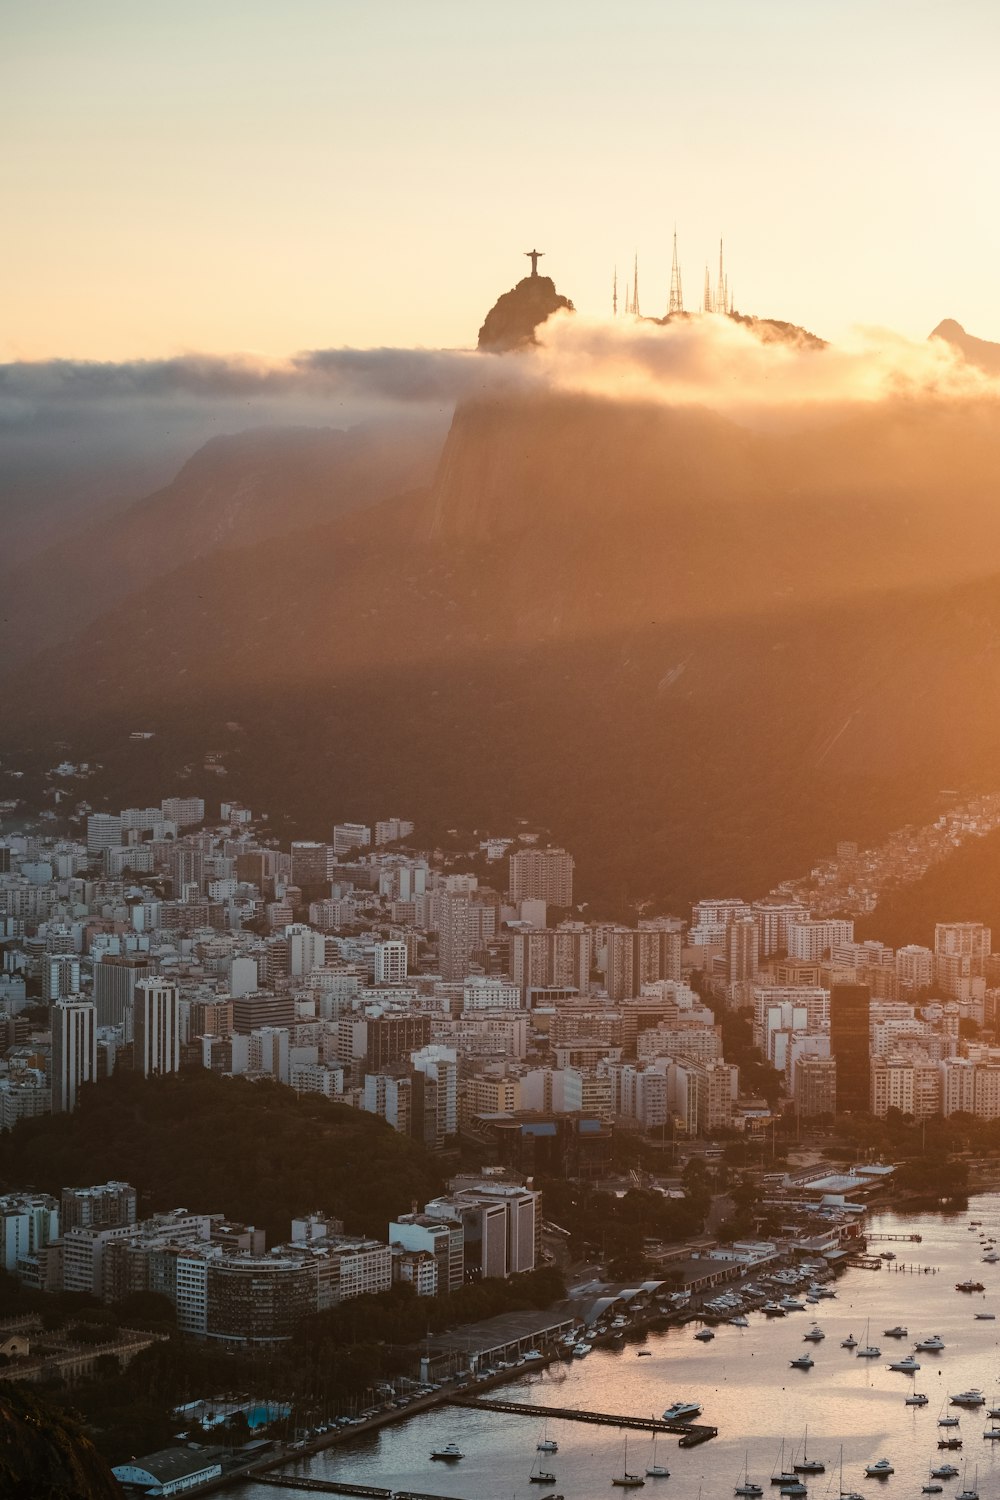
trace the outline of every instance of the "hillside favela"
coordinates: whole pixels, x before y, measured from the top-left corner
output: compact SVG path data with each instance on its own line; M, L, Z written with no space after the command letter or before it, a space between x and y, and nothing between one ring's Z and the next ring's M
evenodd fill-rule
M993 173L1000 12L975 4L936 8L740 0L599 9L587 0L396 0L147 6L55 2L5 18L0 80L9 216L0 257L10 295L0 334L0 1500L323 1494L390 1500L582 1500L643 1487L669 1500L1000 1500L1000 308Z

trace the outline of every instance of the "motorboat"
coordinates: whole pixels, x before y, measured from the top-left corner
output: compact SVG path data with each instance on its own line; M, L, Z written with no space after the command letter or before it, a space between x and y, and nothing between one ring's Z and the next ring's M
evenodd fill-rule
M955 1289L964 1293L974 1293L984 1291L985 1288L983 1283L968 1279L955 1285Z
M991 1249L982 1258L984 1263L991 1264L997 1263L1000 1259L1000 1255L995 1250Z
M786 1316L786 1309L778 1303L773 1301L768 1301L763 1305L762 1310L767 1317L782 1317Z
M592 1351L592 1347L589 1343L581 1342L573 1346L572 1351L573 1356L577 1358L582 1358L587 1356Z
M745 1328L749 1327L749 1320L742 1314L728 1320L731 1326L735 1326L741 1328Z
M937 1443L938 1449L942 1451L957 1451L962 1449L963 1445L963 1440L958 1437L950 1437L952 1438L939 1439Z
M938 1420L937 1426L942 1427L958 1427L960 1424L960 1418L952 1415L941 1415Z
M900 1338L905 1338L908 1334L907 1328L899 1325L883 1331L883 1337Z
M849 1335L847 1338L841 1341L841 1347L847 1349L853 1349L857 1347L857 1340L854 1339L853 1335Z
M874 1478L886 1478L894 1473L894 1467L886 1457L866 1466L865 1473L867 1477Z
M464 1458L463 1454L456 1443L450 1442L443 1447L431 1452L430 1457L432 1460L448 1462L456 1462Z
M555 1474L549 1471L539 1469L537 1472L533 1471L529 1476L529 1483L554 1483L556 1478Z
M780 1299L780 1306L787 1312L805 1310L805 1303L797 1298L790 1296Z
M637 1357L652 1357L652 1351L648 1350L638 1350L637 1353Z
M986 1399L983 1393L977 1388L972 1388L949 1397L951 1405L972 1409L978 1408L985 1405Z
M922 1493L927 1494L937 1494L943 1492L943 1486L936 1484L929 1484L922 1487Z
M893 1261L897 1258L894 1252L890 1251L885 1251L880 1253L879 1258L884 1261L888 1262Z
M979 1312L974 1315L975 1319L981 1321L994 1321L996 1316L994 1313L986 1312Z
M715 1336L714 1331L708 1328L704 1328L694 1335L696 1340L704 1342L708 1342L713 1340Z
M810 1355L806 1353L790 1361L790 1368L805 1370L811 1370L814 1366L815 1362Z
M929 1397L924 1393L915 1393L906 1396L904 1404L912 1406L921 1407L926 1406L929 1402Z
M985 1440L995 1441L1000 1440L1000 1426L995 1425L984 1430L983 1436Z
M703 1409L701 1405L694 1402L676 1401L662 1413L662 1420L668 1422L690 1422L700 1415Z
M804 1341L817 1343L825 1340L825 1334L822 1329L815 1325L811 1329L805 1333L803 1337Z
M931 1477L949 1479L957 1477L960 1471L958 1467L948 1462L931 1469Z
M807 1486L801 1480L795 1479L788 1483L782 1484L779 1491L780 1495L790 1497L790 1500L799 1500L808 1494Z
M913 1374L921 1368L920 1362L916 1360L913 1355L907 1355L902 1358L889 1364L887 1368L891 1371Z
M940 1352L946 1347L944 1342L939 1335L934 1334L916 1343L915 1348L917 1352Z

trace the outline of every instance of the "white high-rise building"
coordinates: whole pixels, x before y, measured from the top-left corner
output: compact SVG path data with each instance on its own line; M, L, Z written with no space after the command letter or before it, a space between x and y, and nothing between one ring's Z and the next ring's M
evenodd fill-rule
M96 1008L92 1002L78 995L57 1000L51 1008L52 1042L52 1112L72 1112L76 1106L81 1084L97 1080L97 1045Z
M87 818L87 849L90 854L103 853L104 850L120 846L122 841L122 821L121 816L103 813L94 813Z
M407 837L414 832L414 823L408 820L394 817L384 820L377 821L375 827L375 844L378 847Z
M408 971L407 960L407 946L404 940L391 939L374 943L374 985L401 983L406 980Z
M178 988L175 982L156 975L136 982L133 995L134 1070L146 1077L156 1074L178 1072L180 1065L180 1005Z
M371 846L372 838L371 827L357 823L343 823L334 825L333 832L333 852L338 858L357 848L366 849Z

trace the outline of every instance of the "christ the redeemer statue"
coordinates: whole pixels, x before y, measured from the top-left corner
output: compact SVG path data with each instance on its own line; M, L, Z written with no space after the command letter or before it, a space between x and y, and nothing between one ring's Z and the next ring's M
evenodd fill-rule
M532 263L531 276L537 276L537 260L545 253L534 250L523 253L530 258Z

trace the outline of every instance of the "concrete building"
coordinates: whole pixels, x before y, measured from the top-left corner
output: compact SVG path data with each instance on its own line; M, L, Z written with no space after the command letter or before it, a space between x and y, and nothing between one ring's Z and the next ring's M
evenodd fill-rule
M77 996L58 1000L51 1006L52 1048L52 1112L71 1112L76 1108L80 1086L97 1080L97 1032L96 1009L93 1002Z
M177 1072L180 1066L180 1026L179 989L174 981L156 976L140 980L135 984L133 996L134 1069L144 1076Z
M552 906L564 908L572 906L574 863L573 857L563 849L527 847L512 853L509 858L509 891L512 902L516 904L523 900L541 900Z

